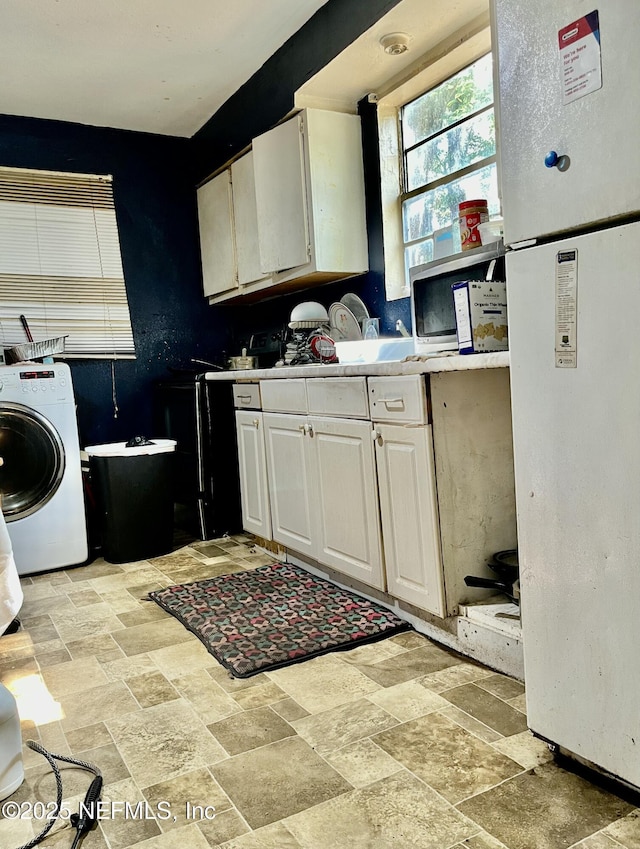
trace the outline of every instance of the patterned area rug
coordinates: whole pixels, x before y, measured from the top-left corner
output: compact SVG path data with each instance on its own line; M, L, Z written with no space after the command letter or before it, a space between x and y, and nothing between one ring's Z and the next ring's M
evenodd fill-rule
M149 597L181 622L200 639L212 655L236 677L243 678L278 668L335 650L346 649L410 628L408 624L384 607L340 588L293 565L274 563L250 571L235 573L150 592Z

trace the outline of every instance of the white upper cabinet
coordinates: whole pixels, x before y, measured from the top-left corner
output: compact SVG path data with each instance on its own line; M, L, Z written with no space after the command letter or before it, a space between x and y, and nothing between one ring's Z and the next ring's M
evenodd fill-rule
M368 268L368 252L360 117L353 115L308 108L252 141L252 150L198 190L198 199L204 290L211 303L235 299L254 300L272 296L280 290L288 292L366 272Z
M197 193L204 295L214 300L223 299L239 295L248 286L265 283L265 276L261 271L257 247L258 237L253 158L250 152L235 162L223 172L199 188Z
M210 297L236 289L238 285L236 267L235 242L233 232L233 215L230 171L226 170L199 188L197 194L204 295Z
M310 258L309 226L304 165L303 127L301 115L279 126L254 140L254 168L256 176L256 199L258 219L258 240L261 266L264 271L278 271L306 264Z
M253 153L249 152L231 165L231 176L238 283L242 287L263 280L266 275L261 272L259 254L257 249L258 239L258 228L253 161Z
M274 284L297 280L303 284L323 282L365 272L368 268L368 260L360 120L358 116L308 108L291 119L253 140L254 166L260 259L263 273L273 273Z

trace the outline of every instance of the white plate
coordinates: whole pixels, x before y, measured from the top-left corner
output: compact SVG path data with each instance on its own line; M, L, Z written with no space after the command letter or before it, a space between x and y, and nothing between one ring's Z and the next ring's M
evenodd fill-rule
M334 341L353 341L362 339L362 333L360 325L352 312L344 304L338 302L330 305L329 312L331 335Z
M347 293L340 299L340 303L347 307L359 322L366 318L371 317L366 306L362 300L355 293Z

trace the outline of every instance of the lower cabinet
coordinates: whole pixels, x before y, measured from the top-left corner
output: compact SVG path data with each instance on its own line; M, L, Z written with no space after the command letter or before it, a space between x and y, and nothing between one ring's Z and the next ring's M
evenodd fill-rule
M509 373L505 368L415 375L295 379L262 381L259 390L243 384L236 392L236 403L263 409L236 411L244 529L263 538L275 540L287 549L441 618L456 615L459 606L486 598L490 591L466 586L465 576L495 577L487 565L493 552L517 547L510 406Z
M307 423L303 416L283 414L264 413L265 441L268 475L268 485L272 519L272 534L274 540L295 551L315 557L316 549L312 517L312 491L311 458L308 450L305 429Z
M271 516L269 494L267 483L267 473L263 427L263 413L255 410L236 410L236 429L239 465L242 515L244 529L267 540L271 540Z
M445 615L444 585L441 553L431 425L413 428L386 424L374 424L380 507L388 592L393 596L413 604L441 617Z
M375 588L386 589L382 559L376 471L370 421L270 413L264 413L266 451L274 540Z

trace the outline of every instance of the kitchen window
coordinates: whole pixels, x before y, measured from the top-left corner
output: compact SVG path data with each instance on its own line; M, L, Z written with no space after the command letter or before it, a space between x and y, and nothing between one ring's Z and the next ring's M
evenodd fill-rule
M67 335L64 356L88 358L132 357L135 352L120 252L111 176L64 173L0 167L0 342L5 348L27 342L19 316L25 315L35 342Z
M451 228L455 252L459 251L458 204L463 201L479 198L488 199L490 215L499 213L496 156L496 140L491 53L486 55L440 84L401 107L399 117L402 158L402 182L401 203L405 268L407 278L411 267L434 260L434 233L443 228Z
M488 199L490 216L500 213L496 122L494 108L491 33L486 16L479 16L421 57L404 74L390 79L386 86L379 87L376 95L379 137L386 299L390 301L410 296L409 267L433 260L434 233L449 226L459 251L458 205L462 200L480 198Z

